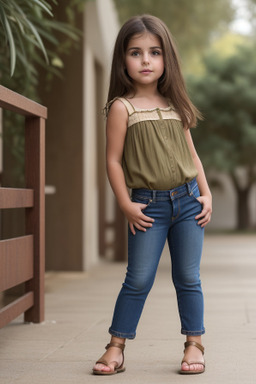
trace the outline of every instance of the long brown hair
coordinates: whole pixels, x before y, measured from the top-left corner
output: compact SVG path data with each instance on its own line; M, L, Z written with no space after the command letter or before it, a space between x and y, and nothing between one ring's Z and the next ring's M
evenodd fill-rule
M201 119L202 117L200 113L190 100L187 93L184 80L180 67L178 53L172 36L164 22L155 16L145 14L140 16L135 16L129 19L121 28L117 37L114 49L112 64L109 90L107 103L105 109L107 113L113 99L135 93L134 86L132 80L128 75L125 69L125 62L126 52L130 39L135 35L141 34L148 32L156 36L160 39L163 51L165 69L163 74L158 81L158 90L163 96L169 99L179 114L184 125L187 128L195 126L197 122L197 118Z

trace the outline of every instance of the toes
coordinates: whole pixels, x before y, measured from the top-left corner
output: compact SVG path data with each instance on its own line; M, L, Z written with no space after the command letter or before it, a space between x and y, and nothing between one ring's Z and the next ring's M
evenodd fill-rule
M106 372L110 372L111 370L111 368L107 366L103 366L101 370L102 371Z
M94 366L94 370L97 371L109 372L111 371L110 367L107 366L102 364L97 364Z
M181 367L182 369L182 370L186 371L190 370L190 368L188 364L184 362L183 362Z
M202 364L194 364L191 366L194 366L194 370L201 371L203 371L204 367Z
M204 368L203 364L189 364L189 365L185 362L183 362L181 368L184 371L199 371L199 372L204 370Z
M190 370L193 371L199 371L203 370L203 365L201 364L194 364L190 365Z

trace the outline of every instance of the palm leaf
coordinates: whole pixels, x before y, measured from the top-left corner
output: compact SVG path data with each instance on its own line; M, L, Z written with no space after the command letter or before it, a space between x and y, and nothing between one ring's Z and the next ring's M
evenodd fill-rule
M1 41L5 38L9 51L9 59L5 52L6 48L2 45L0 47L0 64L1 68L5 67L8 59L10 62L10 72L12 77L18 60L21 60L22 66L27 58L25 52L29 52L28 60L32 60L31 65L33 66L34 57L38 57L37 48L42 52L47 65L49 65L49 58L47 58L52 56L46 52L50 51L48 46L47 51L43 42L48 42L54 46L58 46L58 40L55 36L55 32L59 32L71 39L77 41L82 34L78 29L66 23L62 23L52 19L52 7L47 0L0 0L0 35ZM51 0L53 4L58 4L57 0ZM84 3L87 0L79 0L78 2ZM72 1L70 7L74 7ZM3 27L1 31L1 22ZM19 50L19 55L16 54ZM6 69L3 71L6 73Z
M41 49L44 55L45 59L48 65L48 61L49 62L47 53L41 38L37 30L33 24L28 20L27 21L27 22L32 32L35 37L37 42L38 42L39 46Z
M13 74L15 69L16 61L16 53L15 44L12 32L9 22L5 13L2 8L0 8L0 12L1 18L2 23L6 32L6 36L9 44L10 54L10 69L11 77Z
M45 22L46 26L47 26L50 28L60 32L77 41L82 35L82 32L76 28L66 24L67 23L53 21L51 20L46 20Z
M10 65L11 69L10 72L12 77L14 72L16 63L16 38L18 35L18 33L16 34L14 39L14 31L17 25L25 39L29 30L33 37L34 35L34 39L29 39L31 43L36 45L43 52L45 59L48 65L49 62L46 50L40 35L37 30L33 23L30 21L21 7L16 1L10 0L7 2L3 0L0 0L0 13L1 19L4 29L6 38L9 44L10 56ZM51 6L47 2L43 0L32 0L28 1L25 1L24 8L25 9L25 4L34 10L36 6L47 12L52 17ZM8 16L10 21L8 21Z
M47 2L38 0L32 0L31 3L36 3L34 4L31 4L31 7L34 7L35 4L39 6L41 8L47 12L50 16L53 16L52 12L50 11L51 7Z

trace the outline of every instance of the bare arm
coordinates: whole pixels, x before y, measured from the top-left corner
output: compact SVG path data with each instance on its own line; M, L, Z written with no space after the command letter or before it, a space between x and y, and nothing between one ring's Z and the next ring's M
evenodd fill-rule
M154 220L143 214L142 210L147 206L144 204L135 203L131 202L125 181L124 173L122 167L122 159L127 128L128 116L127 110L121 101L117 100L112 105L109 112L107 122L107 148L106 152L107 160L107 170L108 176L111 186L121 208L128 220L131 231L135 236L135 227L140 230L146 231L146 227L151 227Z
M197 181L201 195L198 199L203 206L203 209L200 214L195 217L199 224L203 227L207 225L211 221L212 207L212 196L208 185L203 167L199 157L194 146L189 128L185 130L185 135L191 154L196 168L198 172Z

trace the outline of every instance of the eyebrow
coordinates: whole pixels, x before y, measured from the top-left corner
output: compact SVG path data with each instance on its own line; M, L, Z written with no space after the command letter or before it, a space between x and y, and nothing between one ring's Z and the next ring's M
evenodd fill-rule
M128 51L136 49L138 50L142 50L141 49L140 47L132 47L128 49ZM158 46L152 46L154 47L150 47L150 49L161 49L162 51L162 48Z

